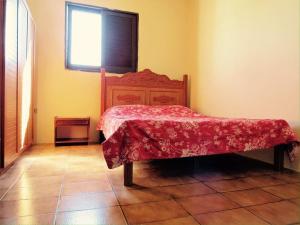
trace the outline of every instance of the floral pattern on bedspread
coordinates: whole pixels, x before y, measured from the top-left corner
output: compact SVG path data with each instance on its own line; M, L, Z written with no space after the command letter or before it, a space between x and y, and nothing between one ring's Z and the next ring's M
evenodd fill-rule
M252 119L233 119L227 118L211 117L196 113L188 108L181 106L156 106L134 105L127 105L125 106L116 106L109 109L103 115L97 128L104 133L106 140L103 144L104 155L109 168L114 168L126 163L141 160L169 158L175 158L226 153L233 152L249 151L260 149L267 149L279 144L294 142L298 142L296 135L285 120L276 120L266 119L262 120Z

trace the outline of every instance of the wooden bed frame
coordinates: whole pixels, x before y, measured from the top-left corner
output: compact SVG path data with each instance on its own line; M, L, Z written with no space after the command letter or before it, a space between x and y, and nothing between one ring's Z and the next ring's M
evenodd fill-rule
M137 104L150 105L177 105L188 106L187 93L187 85L188 79L187 75L183 75L183 81L169 79L167 75L160 75L155 73L148 69L146 69L140 72L132 73L134 72L127 73L121 76L105 76L105 70L101 69L101 107L100 111L102 116L105 110L113 106L122 105L133 105ZM291 146L285 144L274 147L274 169L278 171L282 171L284 167L284 151ZM133 182L133 163L126 163L124 166L124 186L130 186Z

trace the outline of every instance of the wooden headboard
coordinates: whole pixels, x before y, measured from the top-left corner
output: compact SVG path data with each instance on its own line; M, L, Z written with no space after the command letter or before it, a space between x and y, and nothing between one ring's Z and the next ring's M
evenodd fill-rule
M183 81L169 79L167 75L160 75L155 73L148 69L142 70L144 71L134 73L130 72L120 76L106 76L104 70L101 70L101 116L105 110L113 106L120 105L131 105L135 104L152 105L180 105L187 106L187 75L183 75Z

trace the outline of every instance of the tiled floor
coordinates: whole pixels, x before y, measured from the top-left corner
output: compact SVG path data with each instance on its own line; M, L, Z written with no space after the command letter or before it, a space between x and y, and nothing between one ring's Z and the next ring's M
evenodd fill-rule
M281 173L274 172L270 166L238 156L230 155L203 157L198 160L199 165L195 168L193 159L164 160L134 163L134 185L129 188L123 186L122 167L112 170L108 170L101 152L101 146L97 145L65 147L54 147L47 144L34 147L20 158L6 173L0 176L0 224L118 224L140 224L157 225L168 224L172 225L219 224L229 225L234 224L300 224L300 175L289 171Z

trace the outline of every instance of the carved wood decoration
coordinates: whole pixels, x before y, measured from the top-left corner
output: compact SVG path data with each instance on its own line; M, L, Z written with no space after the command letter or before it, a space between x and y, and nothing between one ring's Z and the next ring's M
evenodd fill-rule
M146 104L146 94L144 90L143 89L133 88L129 88L124 86L120 86L116 87L117 86L113 86L111 87L107 87L107 93L109 94L106 99L106 103L111 106L118 105L138 104Z
M126 95L118 95L117 98L119 101L130 102L140 101L141 97L140 99L140 96L133 95L127 94L128 95L124 94Z
M168 103L176 101L177 100L173 97L161 95L162 96L155 97L153 98L154 102L158 102L162 104L168 104Z
M160 75L155 73L148 69L143 70L143 71L135 73L127 73L122 76L106 76L104 70L101 70L101 114L108 108L113 106L120 105L140 104L149 105L180 105L187 106L187 75L183 75L183 81L169 79L169 77L165 75Z

